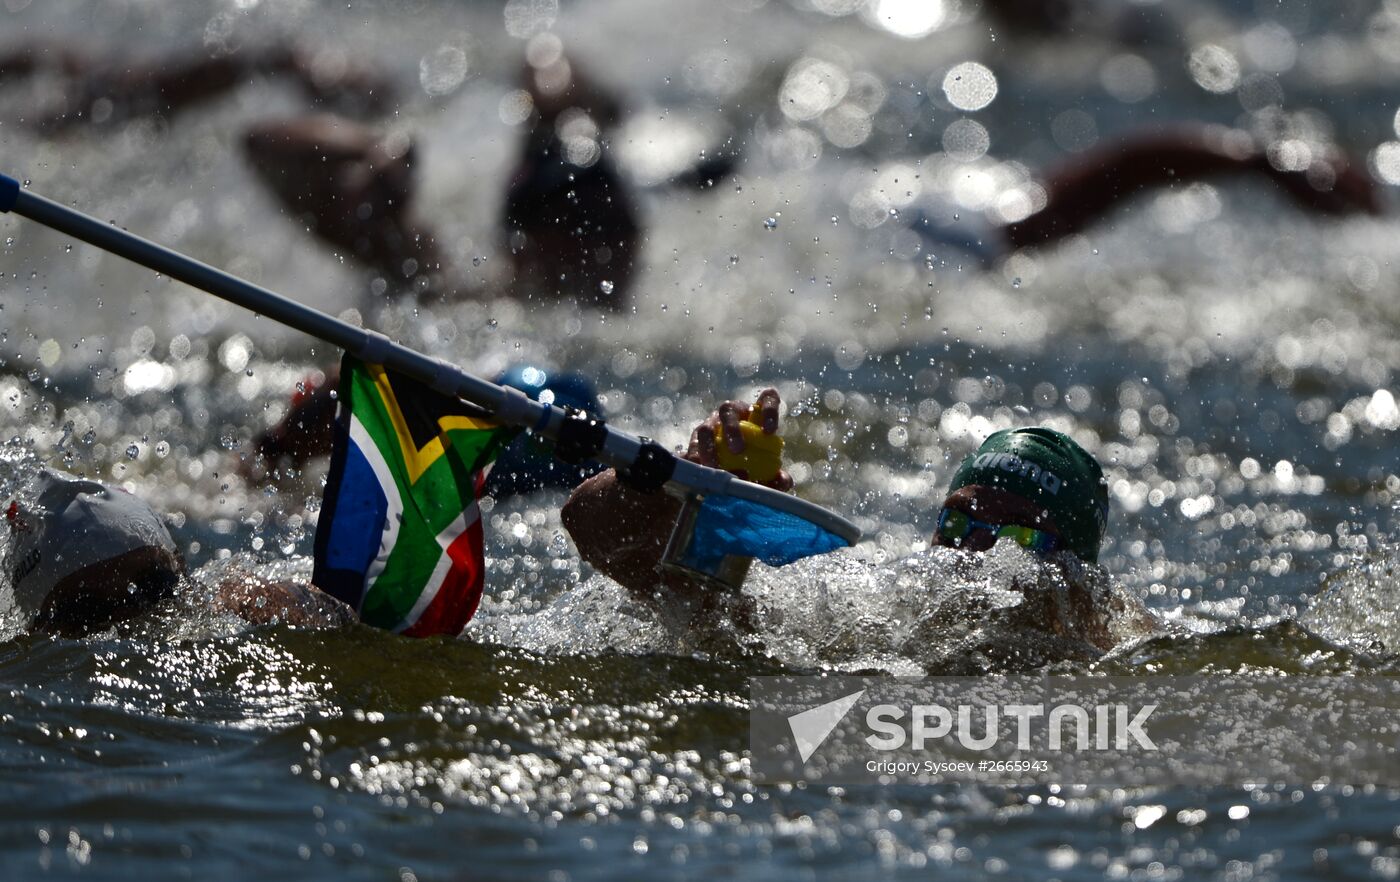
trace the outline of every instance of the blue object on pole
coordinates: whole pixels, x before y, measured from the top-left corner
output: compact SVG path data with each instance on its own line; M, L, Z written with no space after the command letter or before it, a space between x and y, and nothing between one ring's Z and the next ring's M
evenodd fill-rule
M725 555L752 557L774 567L783 566L804 558L825 553L852 544L848 540L809 519L756 502L731 496L711 495L703 500L693 531L690 549L698 569L706 569Z
M9 212L14 206L17 200L20 188L20 184L17 180L4 175L0 175L0 212Z
M569 463L554 457L552 442L538 435L522 434L500 453L487 478L486 493L497 500L545 488L570 489L606 467L595 461ZM534 400L543 400L555 406L573 408L602 419L604 413L593 385L582 373L547 371L534 365L518 364L494 378L496 383L519 389Z

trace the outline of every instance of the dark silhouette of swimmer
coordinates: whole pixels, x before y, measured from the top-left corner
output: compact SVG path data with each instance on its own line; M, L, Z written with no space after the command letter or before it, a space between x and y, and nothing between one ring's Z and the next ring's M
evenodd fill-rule
M525 65L524 84L534 105L521 157L505 195L502 218L519 297L553 299L573 297L583 304L615 308L623 304L632 279L641 231L633 198L605 150L604 133L618 122L621 111L613 98L583 76L560 51Z
M529 299L557 300L572 298L585 305L617 309L622 306L633 279L641 230L631 195L611 162L601 152L578 159L570 155L570 150L599 151L597 146L564 144L554 133L538 126L528 137L521 160L512 176L501 215L515 278L516 295Z
M1381 206L1375 182L1339 151L1312 158L1304 169L1283 169L1272 161L1269 148L1261 148L1248 134L1220 127L1184 126L1177 128L1134 135L1080 154L1048 175L1044 181L1048 204L1041 210L1004 228L1007 240L1012 249L1050 243L1088 227L1120 203L1152 189L1223 177L1261 176L1276 183L1302 210L1326 216L1381 213Z
M350 63L337 53L317 54L295 45L278 45L213 54L203 53L132 63L126 60L102 59L68 47L41 44L19 48L0 56L0 81L8 82L47 71L63 76L63 93L56 103L34 112L31 123L44 130L64 130L83 123L108 124L143 116L169 116L227 93L255 76L281 76L295 82L315 105L355 115L381 113L390 106L394 91L385 77Z
M1043 178L1045 205L1021 220L988 228L935 223L927 214L915 212L913 229L937 246L951 245L975 255L988 267L1020 248L1049 245L1086 229L1119 206L1151 190L1222 178L1255 177L1273 182L1303 211L1327 217L1383 213L1378 187L1372 177L1336 147L1299 160L1298 152L1285 158L1285 145L1261 145L1247 132L1220 126L1187 124L1128 135L1076 155Z
M244 146L254 170L304 227L335 249L368 265L389 280L406 280L442 269L435 239L413 218L415 147L408 138L387 137L370 128L330 115L316 115L294 120L255 124L245 135Z
M1183 41L1183 13L1169 4L1150 4L1107 2L1100 0L982 0L981 11L994 27L994 32L1035 39L1063 39L1086 35L1110 38L1121 44L1142 46L1157 44L1180 45Z
M532 106L520 160L512 173L502 207L501 230L512 268L511 294L525 299L572 300L584 305L618 309L625 302L635 268L641 229L634 200L606 151L605 132L617 122L621 112L614 98L580 74L562 52L525 67L524 82ZM445 293L473 294L452 268L443 265L432 234L412 217L414 148L410 141L392 139L373 129L326 115L258 125L244 139L249 161L274 192L319 238L393 280L429 270L439 273L430 289Z

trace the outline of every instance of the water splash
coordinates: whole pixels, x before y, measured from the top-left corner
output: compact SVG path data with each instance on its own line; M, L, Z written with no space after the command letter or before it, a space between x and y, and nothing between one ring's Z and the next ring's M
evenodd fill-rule
M1376 546L1354 553L1346 564L1326 577L1317 596L1299 619L1301 624L1320 635L1343 645L1381 656L1400 656L1400 544L1392 538L1385 538Z

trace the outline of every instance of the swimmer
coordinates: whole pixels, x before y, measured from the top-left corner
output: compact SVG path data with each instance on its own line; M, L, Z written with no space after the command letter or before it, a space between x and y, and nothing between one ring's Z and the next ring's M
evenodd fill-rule
M317 106L357 115L387 111L395 92L385 77L350 63L341 52L313 52L302 46L283 44L217 53L195 53L149 61L99 59L67 46L38 44L18 48L0 56L0 80L8 82L46 72L61 77L63 86L59 99L33 113L29 122L42 130L64 130L80 124L110 125L143 116L168 116L223 95L258 76L287 76Z
M524 83L531 107L526 136L503 201L500 229L512 272L508 290L520 299L571 300L585 306L621 308L630 287L641 235L635 199L603 147L603 134L618 121L620 110L612 96L583 77L559 49L526 65ZM248 161L279 198L318 238L360 260L389 282L420 277L427 292L447 297L476 296L481 291L441 257L434 233L413 217L415 145L410 139L328 115L257 124L243 140Z
M933 544L976 554L1004 540L1070 570L1096 563L1107 524L1108 498L1102 471L1096 460L1068 436L1048 428L1032 427L997 431L960 465L941 506ZM689 596L717 591L660 565L681 502L664 494L639 492L622 482L610 469L578 485L562 510L562 518L583 559L637 596L650 599L670 591ZM756 423L768 435L778 432L779 394L771 388L760 393L756 405L727 401L693 430L686 459L720 468L719 443L727 444L730 455L744 452L740 421ZM1118 600L1094 595L1094 589L1071 578L1063 608L1048 609L1053 600L1044 597L1034 612L1050 630L1061 630L1103 652L1115 644L1106 624L1108 607ZM765 484L781 490L791 490L792 478L783 470Z
M41 468L36 479L31 502L12 501L6 509L9 538L3 564L14 594L14 605L36 632L76 637L135 618L173 598L186 575L185 566L163 518L141 499L123 490L53 469ZM307 586L263 582L250 577L234 577L215 588L213 608L238 613L252 621L270 621L273 616L289 624L332 624L353 621L355 612L336 599Z
M130 618L172 595L185 569L164 521L136 496L98 483L46 468L38 473L32 507L11 501L6 510L9 538L5 569L13 589L16 607L32 618L34 630L68 635Z
M1279 169L1270 158L1270 151L1244 132L1220 127L1192 126L1135 135L1087 152L1051 173L1045 181L1047 204L1042 210L1006 227L1007 239L1012 248L1049 243L1086 228L1120 202L1149 189L1229 176L1257 175L1272 181L1303 210L1326 216L1381 213L1381 205L1375 181L1340 151L1318 152L1303 169Z
M245 155L257 174L306 229L336 250L360 261L391 284L420 281L431 292L451 297L468 287L443 266L435 235L415 218L413 177L419 159L416 147L407 136L390 135L330 114L318 114L292 120L255 123L244 135Z
M529 54L522 80L533 107L519 162L512 173L502 211L505 245L511 257L515 296L548 300L573 299L583 305L617 309L626 304L640 243L641 228L634 196L620 176L604 142L605 134L619 122L622 114L617 100L582 74L577 64L565 57L556 39Z
M1368 174L1340 150L1318 151L1303 169L1279 169L1268 146L1260 144L1246 132L1219 126L1186 125L1131 135L1079 154L1044 177L1045 205L1025 218L1011 223L976 229L975 223L940 223L927 212L914 212L914 230L937 245L951 245L973 253L988 266L1022 248L1050 245L1103 219L1120 204L1150 190L1204 180L1239 177L1256 177L1273 182L1303 211L1329 217L1383 213L1378 187Z

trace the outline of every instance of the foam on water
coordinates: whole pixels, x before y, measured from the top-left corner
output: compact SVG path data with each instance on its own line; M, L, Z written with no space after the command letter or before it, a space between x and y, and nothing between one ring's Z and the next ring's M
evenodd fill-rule
M1395 603L1400 584L1400 545L1392 533L1354 552L1346 565L1329 574L1299 620L1305 627L1331 640L1359 651L1381 657L1395 658L1400 655L1400 607Z
M796 669L881 670L902 675L1033 668L1055 661L1088 661L1111 648L1150 636L1159 629L1143 606L1103 571L1065 556L1052 565L1005 541L985 555L969 555L946 549L930 549L876 561L867 549L835 552L776 569L756 564L740 595L709 589L690 594L662 593L653 598L636 598L604 576L589 576L572 558L553 508L511 504L494 508L490 590L468 634L474 639L552 655L591 655L603 652L691 654L762 658ZM553 537L543 548L519 544L530 532Z

